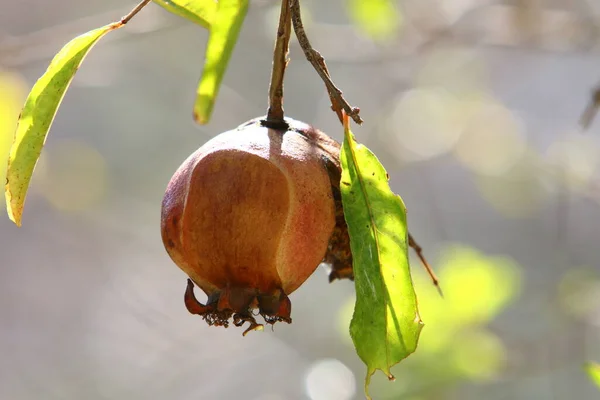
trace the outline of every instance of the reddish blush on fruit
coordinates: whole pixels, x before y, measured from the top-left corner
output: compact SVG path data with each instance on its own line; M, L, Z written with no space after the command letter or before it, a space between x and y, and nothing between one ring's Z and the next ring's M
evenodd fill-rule
M331 179L339 170L339 145L324 134L303 123L289 119L282 129L269 128L258 118L237 128L214 137L185 160L169 182L162 205L161 224L162 239L169 256L189 277L184 301L189 312L202 316L210 325L228 326L230 318L237 327L249 322L250 326L245 332L262 328L253 315L255 309L269 325L279 321L291 322L291 303L288 296L304 283L331 251L331 239L339 219L339 212L336 221L336 207L340 207ZM206 304L200 303L194 296L195 284L208 296Z

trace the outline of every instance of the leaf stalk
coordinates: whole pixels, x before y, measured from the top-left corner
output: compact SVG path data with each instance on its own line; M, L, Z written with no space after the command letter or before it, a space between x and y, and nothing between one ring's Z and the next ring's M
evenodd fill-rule
M125 16L120 19L119 24L123 25L127 24L130 20L144 8L151 0L143 0L133 9Z
M306 58L311 64L323 81L328 91L332 104L332 108L336 113L341 122L343 122L342 110L358 124L362 124L363 121L359 114L361 110L357 107L352 107L344 98L342 92L332 81L324 60L320 53L313 48L305 32L301 16L299 0L289 0L289 4L291 11L291 17L295 33Z

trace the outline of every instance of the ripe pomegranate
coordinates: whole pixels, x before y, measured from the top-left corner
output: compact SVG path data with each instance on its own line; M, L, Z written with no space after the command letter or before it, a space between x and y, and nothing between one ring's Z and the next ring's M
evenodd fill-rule
M291 303L288 297L312 274L323 259L334 266L329 279L351 277L351 257L339 190L340 171L339 144L323 133L304 123L289 119L278 127L258 118L211 139L188 158L175 173L168 185L162 205L161 228L163 243L172 260L189 276L184 302L190 313L200 315L211 325L228 327L230 317L237 327L248 321L251 326L243 333L262 328L251 313L255 308L270 325L280 321L291 322ZM201 304L194 296L194 284L200 287L208 297L206 304Z

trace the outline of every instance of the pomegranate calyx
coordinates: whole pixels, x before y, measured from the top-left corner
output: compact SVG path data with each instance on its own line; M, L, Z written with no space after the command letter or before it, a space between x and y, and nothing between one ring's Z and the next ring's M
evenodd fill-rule
M246 322L250 323L249 327L243 332L244 337L250 331L263 330L264 325L257 322L252 312L253 308L258 308L258 314L262 316L266 324L272 325L278 322L291 323L291 303L287 295L280 290L273 294L263 294L247 288L230 288L212 293L209 297L206 305L199 302L194 293L194 282L188 278L184 301L186 308L192 314L201 316L210 325L228 327L230 318L236 327L240 327Z

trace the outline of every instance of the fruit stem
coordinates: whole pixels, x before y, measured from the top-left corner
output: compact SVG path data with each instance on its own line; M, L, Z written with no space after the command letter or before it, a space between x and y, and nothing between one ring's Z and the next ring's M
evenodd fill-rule
M291 10L291 17L295 33L306 58L311 64L324 82L328 91L332 104L332 108L336 113L342 122L342 108L359 126L363 121L359 115L360 109L356 107L352 107L344 98L340 89L336 87L332 81L324 60L320 53L312 47L303 27L299 2L301 0L289 0L289 6Z
M289 44L291 33L291 17L289 4L289 0L281 0L281 10L274 51L272 71L269 92L269 105L266 122L278 124L285 124L284 118L283 99L283 92L284 74L288 61Z

